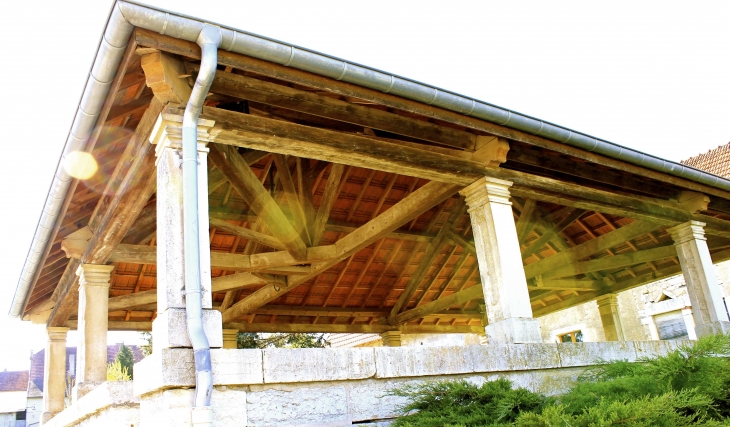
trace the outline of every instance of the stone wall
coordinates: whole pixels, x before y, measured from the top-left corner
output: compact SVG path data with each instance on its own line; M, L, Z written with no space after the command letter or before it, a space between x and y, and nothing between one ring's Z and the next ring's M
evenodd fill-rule
M508 377L518 386L548 394L558 393L569 388L584 369L598 360L635 360L639 357L661 355L676 348L678 342L655 342L632 342L561 344L539 344L442 347L396 347L329 349L282 349L248 350L218 349L211 351L215 386L212 398L214 413L214 426L342 426L368 422L381 423L393 419L404 400L387 394L395 387L427 381L463 379L477 384L501 377ZM192 351L184 349L163 349L135 365L134 393L140 400L140 426L190 426L190 410L193 398L194 376Z
M73 426L90 427L94 426L105 427L136 427L140 425L139 399L133 395L133 381L112 381L103 383L51 419L42 424L45 427L60 427Z

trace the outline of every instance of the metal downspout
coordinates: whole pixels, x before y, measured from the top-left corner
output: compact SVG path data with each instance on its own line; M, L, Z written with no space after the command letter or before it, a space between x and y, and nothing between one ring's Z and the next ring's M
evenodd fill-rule
M182 142L183 150L182 168L183 178L183 221L184 243L184 277L186 301L186 313L188 332L193 347L196 373L196 386L192 416L193 425L210 426L212 422L211 396L213 384L209 342L203 329L203 324L200 255L198 196L198 173L197 124L203 104L213 80L217 66L217 49L221 42L221 33L218 27L205 25L198 37L197 43L202 49L200 72L194 86L183 116Z

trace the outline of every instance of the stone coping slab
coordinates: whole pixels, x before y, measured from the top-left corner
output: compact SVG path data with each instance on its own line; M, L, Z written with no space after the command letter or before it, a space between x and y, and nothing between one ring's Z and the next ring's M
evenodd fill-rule
M219 386L275 384L359 380L371 378L400 378L466 374L478 374L580 367L594 365L604 361L624 360L634 362L642 358L667 354L688 341L616 342L476 345L452 347L392 347L329 349L211 349L214 385ZM191 349L174 348L157 350L134 367L134 395L139 396L159 390L195 386L193 354Z
M131 407L139 407L140 399L133 395L133 381L109 381L103 383L82 397L76 402L43 424L44 427L62 427L76 425L82 420L92 416L107 408L112 407L124 406Z

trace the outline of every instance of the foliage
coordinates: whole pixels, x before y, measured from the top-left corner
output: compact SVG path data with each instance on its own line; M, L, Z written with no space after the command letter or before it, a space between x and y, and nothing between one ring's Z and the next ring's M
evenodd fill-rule
M133 379L134 356L130 348L122 343L120 345L119 351L116 356L115 361L119 362L122 368L126 370L130 378Z
M107 365L107 381L127 381L131 380L128 369L122 365L118 359L113 362Z
M152 352L152 335L150 332L146 331L144 332L140 332L140 339L144 341L145 341L146 344L140 346L141 351L144 356L145 357L149 356Z
M509 381L505 379L488 382L479 387L463 381L428 383L415 387L404 387L394 390L391 394L408 398L410 402L401 409L403 416L395 422L394 427L427 427L516 426L520 427L687 426L709 426L730 425L730 335L718 335L703 338L690 345L684 345L663 357L640 360L640 363L616 362L602 364L586 371L571 390L561 395L550 398L522 389L513 390Z
M329 346L329 342L325 340L324 334L302 333L276 333L272 334L246 333L239 333L237 337L237 348L241 349L248 348L265 348L269 347L290 348L324 348Z

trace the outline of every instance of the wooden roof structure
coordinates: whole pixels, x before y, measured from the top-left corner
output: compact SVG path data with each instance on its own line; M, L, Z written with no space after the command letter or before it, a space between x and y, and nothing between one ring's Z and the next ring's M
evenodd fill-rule
M235 53L220 51L218 71L201 118L214 121L209 168L210 242L212 254L214 305L223 312L224 321L244 331L341 332L382 332L395 321L407 332L483 332L479 275L468 212L457 190L485 175L512 181L512 201L533 310L536 317L681 272L668 227L694 219L705 223L711 253L715 262L730 258L730 192L572 147L549 139L393 95ZM122 60L90 145L100 170L90 179L74 181L50 248L24 308L24 319L36 316L53 326L74 325L78 289L75 273L81 259L67 257L61 242L89 226L93 230L124 229L123 236L94 259L115 264L110 291L110 329L148 330L156 314L155 218L154 154L147 141L160 112L174 113L174 107L163 107L149 86L153 70L143 68L143 58L162 52L184 65L183 79L193 82L201 54L197 44L137 28ZM251 267L252 256L286 249L272 237L266 220L255 214L238 177L247 166L292 223L307 223L306 244L311 247L331 245L371 221L432 180L456 184L452 196L313 277L311 261L258 268ZM479 163L478 147L496 139L509 143L505 161L498 165ZM269 282L230 287L220 278L250 271ZM126 212L122 200L134 196L147 198ZM150 170L134 160L151 157ZM222 161L236 155L239 163ZM263 287L274 290L261 298Z

